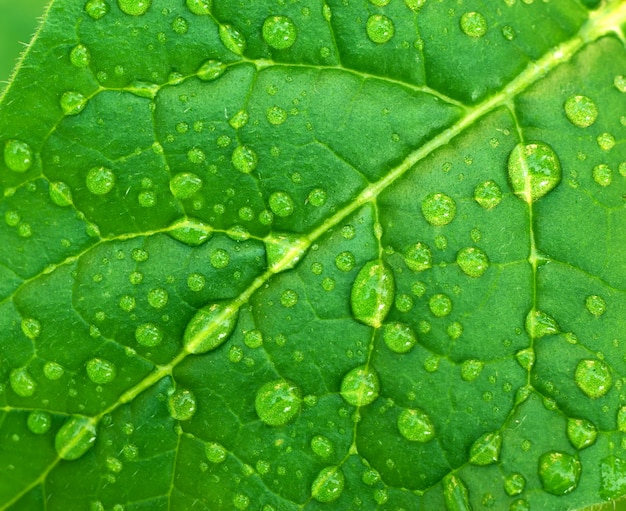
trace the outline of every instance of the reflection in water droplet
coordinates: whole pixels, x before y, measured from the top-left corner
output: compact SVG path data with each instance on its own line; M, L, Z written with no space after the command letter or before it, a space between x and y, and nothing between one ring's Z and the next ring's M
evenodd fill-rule
M325 503L334 501L340 497L343 491L345 484L345 477L339 466L329 466L321 470L312 484L311 489L311 496L319 502Z
M297 30L295 25L291 19L285 16L269 16L264 22L262 29L263 38L268 45L273 48L279 50L289 49L295 43L297 36Z
M186 328L183 339L185 348L188 353L199 354L215 349L226 341L234 329L238 319L239 309L233 305L226 303L216 303L204 307L198 311L190 321Z
M243 55L246 49L247 44L245 39L241 33L231 25L225 24L227 25L220 25L219 32L220 39L226 48L237 55Z
M111 170L104 167L95 167L90 169L86 177L86 185L89 191L95 195L105 195L111 191L115 185L116 179L115 175Z
M149 8L151 4L151 0L118 0L118 4L120 8L124 13L135 16L143 15Z
M441 226L449 224L455 218L456 212L456 202L452 198L445 194L441 193L435 193L427 196L422 202L421 206L422 212L426 220L432 225L437 226Z
M489 210L494 208L501 202L503 195L500 186L495 181L489 180L476 186L474 193L474 199L482 208Z
M29 397L33 395L37 389L37 384L25 366L11 371L9 378L10 385L15 394L21 397Z
M215 442L211 442L206 444L205 452L207 459L211 462L217 464L224 462L227 456L227 450L219 443Z
M485 252L478 248L474 247L462 248L457 254L456 261L462 271L468 276L476 278L482 276L487 270L489 266L489 259Z
M74 460L83 456L94 444L96 440L96 428L92 421L86 417L78 416L73 416L65 422L65 424L60 428L55 437L55 450L60 458L66 460Z
M377 374L372 368L365 366L361 366L353 369L344 376L341 385L341 396L350 404L356 406L365 406L377 399L380 389L380 382Z
M614 499L623 496L626 492L626 460L612 455L601 460L600 467L600 476L601 480L600 489L600 496L605 500Z
M550 451L542 455L539 460L539 465L538 474L541 480L544 491L554 495L560 496L571 492L577 487L582 469L580 461L573 456L567 453L555 451Z
M302 400L300 388L282 379L265 383L258 391L255 400L255 409L260 419L265 423L271 426L281 426L293 420L300 413Z
M334 447L332 442L326 436L318 435L313 437L310 444L313 452L318 456L324 459L331 457L334 453Z
M435 428L429 416L423 411L419 409L405 409L399 414L397 421L397 426L402 436L410 441L425 443L433 439L435 434Z
M444 499L447 511L471 511L472 508L469 502L469 497L467 488L462 480L457 476L453 474L448 474L442 480Z
M470 449L470 463L481 466L488 465L497 462L499 458L502 442L502 438L501 434L496 432L497 433L487 433L478 438L473 444Z
M15 172L25 172L32 166L33 160L33 154L32 150L28 144L20 140L9 140L5 143L4 152L4 159L5 163L9 169Z
M87 99L81 93L73 91L69 91L64 93L61 97L60 101L60 105L65 115L76 115L80 113L85 107L87 103Z
M197 402L194 394L190 390L184 389L176 389L168 398L168 409L172 418L179 421L188 421L195 415L197 408Z
M97 384L107 384L114 380L117 372L114 364L104 359L98 358L93 358L87 362L86 367L87 375L91 381Z
M593 100L586 96L579 95L569 97L564 104L565 113L569 121L577 127L585 128L591 126L595 122L598 115L598 110Z
M567 435L570 442L576 449L580 450L593 444L596 440L598 431L594 424L585 419L577 419L569 418L567 422Z
M51 415L47 412L39 410L33 410L29 415L27 419L27 426L29 430L33 433L41 435L47 433L50 429L52 424Z
M85 10L90 17L95 20L100 19L107 14L109 10L109 6L105 0L89 0L85 6Z
M561 182L561 166L559 158L550 146L542 142L534 142L525 144L520 143L511 151L508 161L508 174L514 193L523 200L530 203L540 199L556 187Z
M226 67L222 62L214 60L208 60L201 65L197 72L198 78L204 81L211 81L216 79L223 75L226 69Z
M433 267L433 259L431 249L424 242L419 242L414 245L411 245L406 251L404 257L405 262L408 268L416 272L420 272Z
M186 4L188 9L194 14L199 15L209 15L211 11L211 4L212 4L211 0L186 0Z
M575 381L577 386L590 398L595 399L604 396L610 389L612 385L612 378L609 366L604 362L600 360L581 360L577 365L575 372Z
M374 260L367 263L361 268L353 284L351 292L351 307L356 320L375 328L379 328L389 312L394 302L395 294L395 287L393 273L381 260Z
M417 342L417 339L412 329L408 325L397 322L384 325L383 337L384 341L390 350L396 353L407 353L414 347Z
M195 174L191 173L178 173L170 181L170 189L175 198L182 199L188 199L201 189L203 182L201 178Z
M523 475L519 473L513 473L505 478L504 483L504 487L505 491L509 496L513 496L521 494L524 490L526 485L526 481Z

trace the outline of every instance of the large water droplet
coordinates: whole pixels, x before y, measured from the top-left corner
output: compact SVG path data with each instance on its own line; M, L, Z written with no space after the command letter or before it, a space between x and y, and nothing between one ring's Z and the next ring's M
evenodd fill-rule
M497 206L501 201L503 197L502 191L499 185L495 181L489 180L477 185L474 191L474 199L482 208L489 210Z
M379 328L389 312L394 301L395 289L393 273L381 260L374 260L365 264L358 273L351 291L351 305L353 314L358 321L375 328Z
M176 222L169 227L167 232L169 236L183 243L192 247L196 247L201 245L207 241L212 237L213 231L211 226L199 220L192 218L186 218Z
M469 497L467 488L462 480L457 476L453 474L448 474L442 480L444 499L447 511L471 511L472 508L469 502Z
M345 477L339 466L329 466L321 470L312 484L311 489L311 494L313 498L319 502L325 503L334 501L340 497L343 491L345 484Z
M41 323L37 319L31 318L24 318L21 322L21 329L25 336L33 340L37 338L41 333Z
M462 15L460 21L460 26L463 32L470 37L479 38L486 34L488 27L485 17L479 12L467 12Z
M153 347L158 345L162 342L163 338L163 334L159 327L151 323L146 323L137 327L135 331L135 337L138 343L143 346L149 347Z
M386 324L383 333L383 337L384 341L390 350L396 353L407 353L414 347L417 342L417 339L412 329L408 325L397 322Z
M593 100L586 96L579 95L569 97L564 104L565 113L569 121L577 127L585 128L591 126L595 122L598 115L598 110Z
M497 462L499 458L502 442L502 437L500 433L494 432L484 434L475 441L470 449L470 463L481 466L491 464Z
M169 297L167 290L162 288L153 288L148 293L147 299L150 306L156 309L161 309L167 304Z
M567 453L555 451L550 451L542 455L539 460L538 474L541 480L543 488L548 493L559 496L564 495L572 491L577 487L582 469L580 461L573 456Z
M61 97L60 101L60 105L65 115L76 115L80 113L85 107L87 103L85 96L78 92L74 91L66 91Z
M117 371L115 365L109 361L99 358L93 358L87 362L86 367L87 374L90 380L97 384L105 384L109 383L115 379Z
M371 368L367 366L361 366L353 369L344 376L341 385L340 395L350 404L356 406L365 406L373 402L379 396L380 386L379 378L376 372Z
M49 361L44 364L43 371L45 377L52 381L55 381L59 379L63 376L65 370L61 365L55 362Z
M477 278L483 275L487 270L489 266L489 259L485 252L478 248L474 247L468 247L460 250L457 255L456 261L462 271L468 276Z
M484 362L474 359L470 359L463 362L461 366L461 376L463 380L468 381L472 381L476 379L481 373L484 367Z
M222 62L214 60L208 60L201 65L197 72L198 77L204 81L211 81L216 79L223 75L226 69L226 67Z
M528 314L525 323L525 328L530 337L534 339L539 339L548 335L552 335L560 333L560 329L556 321L553 317L542 311L538 310L531 310Z
M604 396L610 389L612 385L612 378L609 366L604 362L600 360L581 360L577 365L575 372L575 381L577 386L590 398L595 399Z
M211 442L206 444L205 452L207 459L211 462L217 464L224 462L227 456L227 450L219 443L215 442Z
M239 171L245 174L248 174L252 172L256 169L258 162L258 156L254 150L247 146L237 146L232 154L231 159L233 166Z
M29 397L33 395L37 388L37 384L25 366L11 371L9 379L10 385L15 394L21 397Z
M209 15L211 12L212 0L186 0L186 4L188 9L194 14L199 15Z
M151 4L151 0L118 0L118 4L120 8L124 13L135 16L143 15L149 8Z
M107 14L109 10L109 6L105 0L89 0L85 6L85 10L90 17L95 20L100 19Z
M531 370L535 362L535 353L533 348L527 348L522 350L521 350L516 353L516 359L520 365L522 367L529 372Z
M195 174L191 173L179 173L172 177L169 184L172 194L179 199L187 199L191 197L202 188L203 182L201 178Z
M294 212L295 206L293 200L290 195L284 192L279 191L271 194L269 198L269 206L272 212L277 216L283 218L290 216Z
M456 212L456 202L452 198L445 194L441 193L435 193L427 196L422 202L421 206L422 212L426 220L432 225L437 226L441 226L449 224L455 218Z
M594 182L600 186L605 187L610 186L613 180L613 171L608 165L604 164L599 164L594 167L592 171L592 175Z
M295 43L297 36L297 30L295 25L291 19L285 16L269 16L264 22L262 29L263 38L268 45L273 48L279 50L289 49Z
M434 294L429 300L428 304L429 308L434 316L438 317L442 317L446 316L450 314L452 310L452 301L447 295L443 294Z
M247 47L246 41L242 34L231 25L225 24L227 25L220 25L219 30L219 35L222 42L228 50L238 55L243 55Z
M33 160L33 154L32 150L28 144L20 140L9 140L5 143L4 152L4 159L5 163L9 169L15 172L25 172L32 166Z
M331 457L334 453L334 447L332 442L326 436L318 435L313 437L310 444L313 452L318 456L324 459Z
M395 31L394 22L389 18L380 14L376 14L369 17L366 24L366 31L369 38L372 42L379 44L384 44L393 38Z
M405 262L408 268L416 272L421 272L433 267L433 259L431 249L424 242L419 242L411 246L406 251L404 257Z
M300 413L302 400L300 389L296 386L282 379L265 383L258 391L255 400L255 409L260 419L265 423L271 426L281 426L293 420Z
M626 494L626 460L612 455L602 459L600 466L600 475L601 479L600 492L601 497L608 500L617 498Z
M293 268L300 260L304 254L309 244L308 240L292 235L273 234L265 239L265 245L267 262L269 267L272 272L277 273Z
M199 310L190 321L186 328L183 339L185 349L188 353L199 354L215 349L225 342L231 334L234 329L238 319L239 309L235 306L229 303L214 303Z
M96 440L96 429L92 420L86 417L80 416L73 416L60 428L55 437L55 449L59 457L66 460L74 460L83 456L94 444Z
M542 142L525 143L518 143L511 152L508 161L508 174L514 193L523 200L529 203L536 201L554 189L561 182L561 166L559 158L550 146Z
M569 418L567 422L567 430L566 428L568 439L575 448L580 450L593 444L596 440L598 431L594 424L585 419L575 419Z
M179 421L188 421L195 415L197 408L197 402L194 394L190 390L184 389L176 389L168 398L168 409L172 418Z
M49 195L52 202L58 206L63 207L69 206L73 203L72 194L70 187L66 183L62 182L51 182L49 188Z
M50 429L52 424L51 415L47 412L39 410L33 410L29 415L27 419L27 426L30 431L34 433L39 435L47 433Z
M73 65L78 68L82 68L86 67L90 64L91 58L90 52L86 46L82 44L79 44L72 49L70 53L70 60Z
M519 473L513 473L505 478L504 483L504 487L505 491L509 496L513 496L521 494L524 490L526 485L526 481L523 475Z
M400 432L403 437L410 441L425 443L433 439L435 434L435 428L429 416L423 411L419 409L405 409L399 414L397 421L397 425Z
M116 180L115 174L110 169L103 167L95 167L90 169L86 177L86 185L90 192L100 196L108 194L114 187Z

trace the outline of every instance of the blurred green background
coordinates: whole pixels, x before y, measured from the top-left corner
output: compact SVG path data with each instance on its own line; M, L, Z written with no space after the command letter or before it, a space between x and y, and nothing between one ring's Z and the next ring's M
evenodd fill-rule
M38 20L43 14L49 0L0 0L0 92L5 88L20 54L25 48L24 44L29 43L38 25Z

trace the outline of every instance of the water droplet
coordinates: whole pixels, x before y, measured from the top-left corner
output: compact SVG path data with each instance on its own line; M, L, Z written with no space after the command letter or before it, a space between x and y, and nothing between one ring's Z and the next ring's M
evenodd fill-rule
M277 126L283 124L287 120L288 114L286 110L278 106L274 106L267 109L266 113L266 117L269 123Z
M5 143L4 152L4 157L5 163L9 169L15 172L25 172L32 166L33 160L33 153L31 147L26 143L20 140L9 140Z
M518 473L513 473L505 478L504 483L504 487L505 491L509 496L513 496L521 494L524 490L526 485L526 481L523 475Z
M167 304L169 297L167 290L162 288L154 288L149 291L147 298L148 302L150 306L156 309L161 309Z
M197 402L194 394L190 390L184 389L176 389L168 398L168 409L172 418L179 421L188 421L195 415L197 408Z
M321 470L312 484L311 489L311 494L313 498L319 502L325 503L337 500L342 494L345 484L345 477L339 466L330 466L324 468Z
M597 136L597 141L598 145L602 150L607 151L611 150L615 145L616 141L613 135L609 133L603 133Z
M199 15L209 15L211 12L211 4L212 4L211 0L186 0L186 4L188 9L194 14Z
M55 439L55 450L60 458L66 460L74 460L80 458L93 446L96 440L96 429L92 420L86 417L78 416L73 416L64 423L57 433Z
M201 178L195 174L191 173L179 173L172 178L169 185L172 193L177 199L187 199L191 197L202 188L203 182Z
M524 499L515 499L517 500L511 502L509 506L509 511L530 511L530 504Z
M604 396L610 389L612 385L612 378L609 366L604 362L600 360L581 360L577 365L575 372L575 381L577 386L590 398L595 399Z
M263 343L263 334L258 330L252 330L244 333L244 344L251 349L255 349L261 347Z
M355 227L349 224L344 226L343 226L341 230L341 235L344 239L349 240L353 239L356 235L356 231Z
M62 182L51 182L49 188L49 195L52 202L58 206L63 207L70 206L73 202L72 197L72 193L70 187L66 183Z
M528 371L531 370L535 362L535 353L533 348L528 348L521 350L516 353L516 358L521 367Z
M361 366L353 369L344 376L341 385L341 396L350 404L356 406L365 406L376 400L379 395L380 385L377 373L372 368L365 366Z
M143 15L149 8L151 4L151 0L118 0L118 4L120 8L124 13L135 16Z
M52 424L51 415L47 412L39 410L33 410L29 415L27 419L27 427L32 433L41 435L47 433L50 429Z
M185 349L188 353L195 354L201 354L217 348L226 341L234 329L237 322L239 310L236 306L228 303L214 303L199 310L190 321L186 328L183 339Z
M417 342L417 339L412 329L407 325L397 322L396 322L385 325L383 335L384 341L390 350L396 353L407 353L414 347Z
M286 308L292 308L297 304L298 300L298 295L294 290L289 289L282 292L280 300L282 306Z
M43 368L43 372L45 377L52 381L56 381L62 377L64 373L64 368L59 363L48 361L50 362L46 362Z
M506 25L502 27L501 32L503 36L506 40L511 41L514 39L516 34L514 29L510 26Z
M489 180L476 186L474 193L474 199L482 208L489 210L494 208L501 202L503 195L500 186L495 181Z
M87 173L86 180L86 184L89 191L95 195L105 195L111 191L115 185L116 179L115 175L111 170L104 167L94 167Z
M187 285L190 290L195 292L199 292L203 290L205 286L206 282L206 278L201 274L197 273L193 273L188 276L187 281Z
M497 462L499 458L502 442L502 437L500 433L492 433L494 432L484 434L475 441L470 449L470 463L482 466L491 464Z
M90 64L91 58L90 52L86 46L82 44L79 44L72 49L70 53L70 60L73 65L78 68L82 68L86 67Z
M140 345L148 347L153 347L158 345L162 342L163 338L163 334L160 328L152 323L146 323L137 327L135 334L135 338Z
M560 333L560 329L555 319L544 312L537 310L531 310L527 316L525 323L525 328L530 337L534 339L538 339L548 335Z
M205 450L205 454L208 460L213 463L218 464L224 462L227 456L227 451L224 446L219 443L215 442L207 443Z
M194 164L201 164L206 160L206 156L203 150L199 148L195 147L188 151L187 156L188 161Z
M400 432L403 437L410 441L425 443L433 439L435 434L435 428L429 416L423 411L419 409L404 409L399 415L397 421L397 425Z
M88 376L91 381L97 384L105 384L109 383L115 379L117 371L115 365L109 361L99 358L93 358L86 363L86 371Z
M106 458L105 463L107 470L114 473L120 473L123 469L123 464L119 459L112 456L110 456Z
M173 238L189 246L194 247L200 246L209 240L213 234L213 230L211 226L199 220L192 218L186 218L173 223L168 229L167 234Z
M598 115L598 110L593 100L586 96L579 95L569 97L564 104L565 113L569 121L577 127L585 128L591 126L595 122Z
M592 176L595 182L599 185L603 187L608 187L612 182L613 174L612 170L608 165L604 164L599 164L593 168L592 172Z
M460 24L461 30L470 37L479 38L486 34L488 27L485 17L479 12L468 12L461 15Z
M369 16L366 25L366 31L369 38L372 42L379 44L384 44L393 38L395 31L394 23L391 19L383 15L377 14Z
M232 117L229 121L229 123L232 128L237 130L242 128L248 123L249 119L249 114L244 110L240 110L234 115Z
M268 45L273 48L279 50L289 49L295 43L297 36L297 30L295 25L291 19L285 16L271 16L265 19L262 29L263 38Z
M80 113L85 107L87 103L87 99L81 93L74 91L69 91L64 93L61 97L60 101L60 105L65 115L76 115Z
M351 251L345 251L338 254L335 259L335 264L338 269L344 272L349 272L354 268L356 264L356 260Z
M321 435L316 435L318 436L313 437L310 444L313 452L318 456L324 459L330 458L334 453L334 447L332 442L326 437Z
M441 226L449 224L454 218L456 214L456 203L452 198L442 193L435 193L427 196L422 202L421 206L422 212L426 220L432 225L437 226Z
M561 182L561 166L559 158L550 146L542 142L534 142L525 144L520 143L511 151L508 161L508 174L514 193L523 200L530 203L540 199L556 187Z
M427 0L404 0L406 6L410 9L416 12L420 10L425 4Z
M485 252L478 248L474 247L462 248L457 254L456 261L462 271L468 276L477 278L483 275L487 270L489 266L489 259Z
M278 191L271 194L269 198L269 206L272 212L277 216L283 218L290 216L294 212L295 206L293 200L287 193Z
M573 456L567 453L555 451L550 451L542 455L539 460L539 475L544 490L549 493L558 496L564 495L571 492L577 487L582 468L580 461Z
M451 313L452 309L452 302L448 296L444 294L435 294L429 299L428 306L434 316L438 317L442 317L446 316Z
M601 484L600 487L600 496L605 500L614 499L623 496L626 492L626 460L612 455L601 460L600 469Z
M85 10L90 17L95 20L101 19L103 17L107 14L109 10L109 6L105 0L89 0L85 6Z
M248 174L252 172L256 169L258 162L258 157L254 150L246 146L239 146L232 152L231 160L234 167L239 171L245 174ZM270 199L270 208L271 206L271 197Z
M255 409L260 419L265 423L271 426L282 426L293 420L299 414L301 407L301 393L298 387L282 379L265 383L258 391L255 400Z
M351 294L351 307L356 320L375 328L379 328L389 312L394 301L395 289L393 272L380 260L374 260L365 264L359 272L352 287Z
M172 23L172 30L176 33L180 35L186 34L188 30L188 23L186 19L182 17L179 16L173 20Z
M586 298L585 304L588 311L595 316L598 317L604 314L606 310L606 304L605 300L601 297L596 295L591 295Z
M37 388L37 383L25 367L22 367L11 371L9 379L12 390L20 397L29 397L33 395Z
M312 190L309 194L307 198L307 203L308 203L315 207L320 207L324 205L327 200L327 192L321 188L317 188Z
M424 271L427 269L432 268L433 260L431 249L424 242L418 242L407 249L405 253L404 258L407 267L413 271L418 272Z
M21 322L21 327L23 334L30 339L35 340L40 335L41 331L41 323L37 320L33 318L24 318Z
M478 360L472 359L464 361L461 367L461 376L463 380L468 381L472 381L476 379L481 373L484 367L484 362Z
M467 488L462 480L457 476L453 474L448 474L442 480L444 499L447 511L471 511L472 508L469 502L469 497Z
M243 35L231 25L225 24L227 25L220 25L219 30L219 35L222 42L229 51L241 56L245 52L247 44Z
M614 85L617 89L619 91L623 93L626 93L626 77L622 75L616 75L614 78Z
M570 442L576 449L580 450L593 444L596 440L598 431L594 424L585 419L577 419L569 418L567 422L567 435Z
M204 81L211 81L216 79L223 75L226 70L226 66L222 62L214 60L208 60L201 65L197 72L198 78Z
M619 432L626 433L626 406L621 406L618 410L616 419L617 425L617 429Z

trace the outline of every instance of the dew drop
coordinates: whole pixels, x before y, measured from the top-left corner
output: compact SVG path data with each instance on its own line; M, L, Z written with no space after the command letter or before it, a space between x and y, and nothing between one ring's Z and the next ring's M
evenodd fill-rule
M626 77L622 75L618 75L614 77L614 81L613 83L617 90L623 93L626 93Z
M282 306L286 308L290 308L294 307L297 303L299 298L297 293L290 289L286 289L288 290L283 291L281 295L280 301Z
M206 278L201 274L197 273L193 273L188 276L187 281L187 286L191 291L195 292L199 292L203 290L206 284Z
M188 161L192 163L197 165L202 163L206 160L206 156L203 150L199 148L195 147L188 151L187 156Z
M255 349L261 347L263 344L263 335L261 331L257 330L252 330L244 333L244 344L251 349Z
M229 121L229 123L232 128L237 130L242 128L248 123L249 119L249 114L244 110L239 110Z
M567 422L567 427L566 429L568 438L570 442L576 449L580 450L593 444L596 440L598 432L594 424L585 419L577 419L569 418Z
M201 178L195 174L191 173L179 173L172 178L169 185L172 193L177 199L187 199L191 197L202 188L203 182Z
M351 294L351 307L356 320L375 328L379 328L389 312L394 302L395 292L394 276L391 270L380 260L374 260L365 264L359 272L352 287Z
M136 16L143 15L149 8L151 4L151 0L118 0L118 4L121 10L125 13L129 15Z
M397 426L402 436L410 441L425 443L433 439L435 434L435 428L429 416L423 411L419 409L404 409L399 415L397 421Z
M582 468L580 461L573 456L567 453L555 451L550 451L542 455L539 460L539 465L538 474L541 480L543 489L547 492L554 495L561 496L571 492L577 487Z
M308 203L315 207L321 207L326 203L327 199L327 193L324 189L318 188L314 188L308 195L307 199L307 203Z
M255 151L246 146L238 146L233 152L231 158L232 163L235 168L242 173L247 174L251 173L256 169L258 162L258 157Z
M354 406L365 406L376 400L379 395L380 387L379 377L374 369L366 366L361 366L353 369L346 374L343 378L340 392L345 401Z
M417 12L425 5L426 1L427 0L404 0L404 2L407 7L415 12Z
M444 294L434 294L429 300L428 305L430 310L434 316L438 317L442 317L446 316L451 313L452 309L452 302L448 296Z
M606 304L605 300L601 297L596 295L591 295L586 298L585 304L588 311L594 316L598 317L604 314L606 310Z
M487 270L489 266L489 259L485 252L478 248L474 247L462 248L457 254L456 261L462 271L468 276L476 278L482 276Z
M35 340L41 333L41 323L37 320L33 318L24 318L21 322L21 328L24 335L30 339Z
M604 164L599 164L593 168L592 173L593 180L600 186L604 187L608 187L612 183L613 175L612 169L608 165Z
M192 218L186 218L173 223L168 229L167 234L178 241L192 247L196 247L201 245L208 241L213 236L213 230L211 226L199 220Z
M262 36L266 43L271 47L278 50L282 50L290 48L295 43L297 36L297 30L295 25L291 19L285 16L270 16L264 21L262 29Z
M338 254L335 258L335 264L338 269L344 272L349 272L354 269L356 264L356 260L351 251L345 251Z
M502 27L501 32L504 38L508 41L512 41L515 37L516 34L514 28L510 26L506 25Z
M100 196L108 194L114 187L116 180L115 174L111 170L104 167L95 167L90 169L86 177L86 185L89 191L95 195L99 195Z
M86 363L86 371L88 376L91 381L97 384L105 384L109 383L115 379L117 371L115 366L112 362L99 358L93 358Z
M211 12L211 4L212 4L211 0L186 0L186 5L189 10L194 14L199 15L209 15Z
M501 202L503 195L500 186L495 181L489 180L476 186L474 193L474 199L482 208L489 210L494 208Z
M522 350L521 350L516 353L516 359L522 368L523 368L527 371L531 370L535 362L535 353L533 348L527 348Z
M180 35L186 34L188 30L188 23L186 19L182 17L179 16L172 21L172 30L176 33Z
M66 183L62 182L51 182L49 188L49 195L52 202L58 206L63 207L70 206L73 202L72 197L72 193L70 187Z
M342 494L345 484L345 477L339 466L330 466L322 469L317 476L311 486L311 494L313 498L319 502L325 503L337 500Z
M455 217L456 213L456 205L455 200L443 193L435 193L427 196L422 202L421 206L422 212L426 220L432 225L437 226L441 226L449 224Z
M183 341L186 352L193 354L201 354L217 348L227 340L233 331L237 322L239 310L236 306L228 303L215 303L198 310L187 326L184 334Z
M27 426L30 431L35 434L41 435L47 433L50 429L52 424L51 415L47 412L39 410L34 410L28 415L27 422Z
M575 369L575 383L589 398L596 399L605 395L610 389L612 385L612 378L609 366L604 362L600 360L580 360Z
M105 0L89 0L85 6L85 10L90 17L95 20L101 19L103 17L108 13L109 7Z
M212 266L216 269L222 269L228 266L230 261L230 257L227 251L223 249L216 249L211 253L210 258L210 262Z
M460 24L461 30L468 36L474 38L481 38L486 34L488 27L485 17L479 12L468 12L461 15Z
M219 32L220 39L226 48L237 55L243 55L246 49L247 44L243 35L231 25L225 24L227 25L220 25Z
M227 456L227 451L224 446L219 443L215 442L207 443L205 450L205 454L207 458L211 463L218 464L224 462Z
M266 113L266 117L269 123L276 126L283 124L287 120L288 114L286 110L278 106L274 106L267 109Z
M29 397L33 395L37 389L37 383L25 367L22 367L11 371L9 379L10 385L15 394L21 397Z
M14 140L9 140L5 143L4 152L4 160L7 167L14 172L26 172L32 166L33 160L33 153L31 147L26 143L20 140L12 139Z
M574 125L578 127L585 128L591 126L595 122L598 115L598 110L593 100L586 96L578 95L569 97L564 104L565 113L569 121Z
M65 115L76 115L80 113L86 106L87 100L81 93L74 91L66 91L61 97L60 101L60 105Z
M626 406L621 406L618 411L617 414L616 420L617 424L617 429L619 432L626 433Z
M481 373L484 367L484 362L474 359L470 359L463 362L461 366L461 376L464 381L472 381L476 379Z
M195 395L190 390L184 389L177 389L168 397L168 409L171 416L174 420L183 421L188 421L195 415L197 408L197 403Z
M334 453L334 447L332 442L326 436L318 435L313 437L310 444L312 450L315 454L321 458L326 459L330 458Z
M534 142L525 144L519 143L511 152L508 159L508 174L514 193L523 200L530 203L540 199L556 187L561 182L561 166L559 158L550 146L542 142Z
M505 478L504 483L504 488L507 495L511 496L515 496L521 494L524 490L526 485L526 481L523 475L519 473L513 473Z
M283 218L290 216L294 212L295 206L293 200L290 195L284 192L279 191L271 194L269 198L269 206L272 212L277 216Z
M83 44L79 44L72 49L70 53L70 60L73 65L78 68L82 68L86 67L90 64L91 60L91 56L89 51L87 47Z
M560 333L560 329L556 321L553 317L542 311L538 310L531 310L528 314L525 323L526 330L529 336L534 339L538 339L548 335L551 335Z
M226 67L222 62L214 60L208 60L201 65L197 72L198 78L204 81L211 81L216 79L223 75L226 69Z
M492 464L498 461L502 443L502 437L500 433L492 433L485 433L474 442L470 449L470 463L481 466Z
M286 424L293 420L300 412L302 402L300 389L296 386L282 379L277 380L265 383L257 392L255 400L255 408L258 416L264 423L273 426L281 426Z
M377 44L384 44L393 38L395 31L394 22L389 18L380 14L376 14L369 17L366 24L366 31L368 36L371 41Z
M169 297L167 290L162 288L154 288L149 291L147 298L149 305L155 309L159 309L163 308L167 304Z
M417 339L412 329L408 325L397 322L384 325L383 337L384 341L390 350L396 353L407 353L414 347L417 342Z
M626 492L626 460L612 455L602 459L600 466L600 476L601 480L600 489L600 496L605 500L614 499L623 496Z
M406 251L404 257L405 262L408 268L415 272L421 272L433 267L433 259L431 249L424 242L419 242L411 246Z
M471 511L472 508L469 502L469 497L467 488L464 482L457 476L453 474L448 474L442 480L444 499L447 511Z
M152 323L144 323L136 328L135 333L135 338L138 343L143 346L149 347L153 347L158 345L162 342L163 338L163 334L160 328Z
M524 499L517 499L513 501L512 501L510 505L509 506L509 511L530 511L530 504Z
M598 145L602 150L607 151L611 150L615 145L616 141L613 135L609 133L601 133L596 139Z
M89 418L80 416L74 416L67 420L57 433L55 439L55 450L60 458L66 460L75 460L83 456L94 444L96 440L96 429L94 423Z
M64 372L64 368L59 364L55 362L49 361L44 364L43 371L45 377L50 380L55 381L59 379L63 376Z

